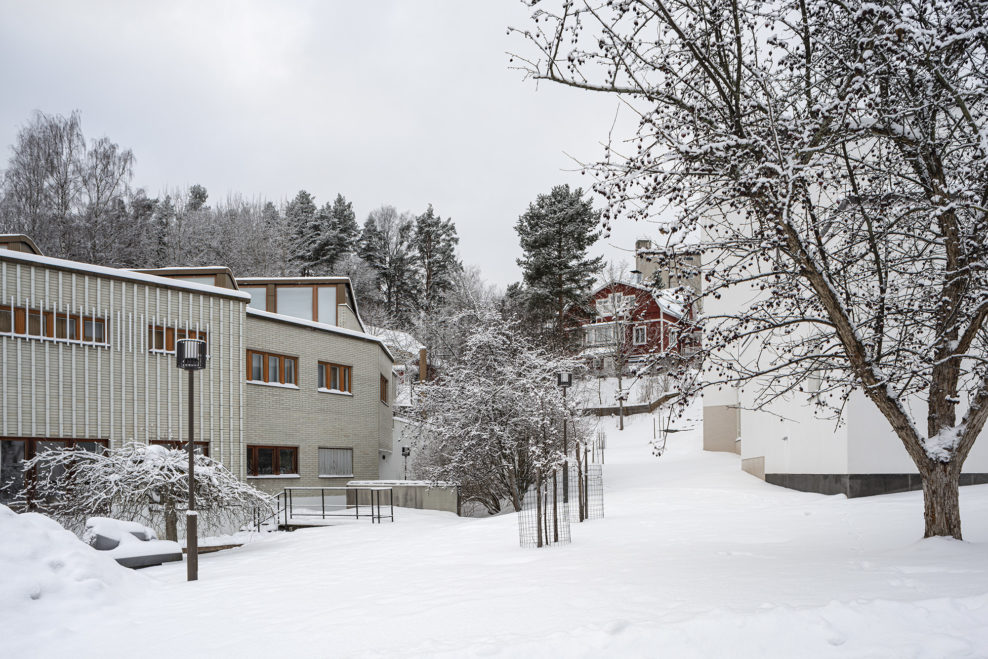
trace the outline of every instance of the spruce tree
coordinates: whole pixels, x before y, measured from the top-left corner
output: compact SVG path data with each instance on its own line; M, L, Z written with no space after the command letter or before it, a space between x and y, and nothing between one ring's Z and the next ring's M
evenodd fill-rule
M524 256L516 261L521 266L529 304L534 319L546 325L551 324L551 337L560 345L565 344L564 311L568 304L580 302L589 292L596 274L603 266L603 259L599 257L590 258L586 253L600 236L600 211L594 210L589 199L583 199L583 189L570 190L568 185L554 186L549 194L540 195L520 217L516 227Z
M429 315L442 304L446 295L454 286L454 277L462 268L462 264L457 260L455 250L459 240L453 222L449 219L444 220L435 214L431 203L425 213L416 217L412 242L415 262L419 272L421 287L421 292L418 307Z
M294 199L287 205L285 214L291 238L290 243L290 249L291 269L297 274L304 276L310 275L313 267L313 250L315 246L318 233L318 229L315 222L316 212L316 207L313 196L304 190L300 190Z
M319 209L315 219L318 232L312 255L313 270L322 273L333 273L347 253L357 253L360 231L352 205L339 193L332 204L326 203Z

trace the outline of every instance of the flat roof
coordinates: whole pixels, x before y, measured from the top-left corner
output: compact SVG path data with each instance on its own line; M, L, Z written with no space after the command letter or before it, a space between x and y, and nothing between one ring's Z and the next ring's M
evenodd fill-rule
M62 270L126 281L138 282L160 287L183 290L249 301L249 294L232 289L196 283L129 270L97 265L3 249L0 253L0 260L19 262Z

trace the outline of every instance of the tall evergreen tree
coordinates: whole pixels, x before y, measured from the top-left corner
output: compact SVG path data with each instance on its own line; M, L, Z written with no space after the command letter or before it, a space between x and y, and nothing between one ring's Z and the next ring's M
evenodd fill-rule
M425 212L415 219L412 241L415 262L418 269L421 283L421 293L418 303L419 308L429 315L441 305L446 295L454 286L454 276L463 268L457 259L455 250L459 240L453 222L449 219L444 220L436 214L430 204Z
M305 276L311 273L313 266L313 251L316 244L318 233L318 226L316 222L316 206L313 196L304 190L300 190L294 199L287 205L285 213L290 239L290 251L291 269L297 274Z
M176 217L176 211L170 195L166 195L164 199L156 205L151 224L152 256L151 266L162 267L176 264L171 262L173 255L171 245L172 227Z
M343 257L349 253L355 253L358 248L357 244L360 232L352 205L339 193L332 204L326 203L317 212L315 220L318 233L312 252L312 263L314 271L322 273L334 273Z
M411 326L419 292L419 281L411 245L414 229L413 219L406 214L399 215L394 207L384 206L370 213L361 236L359 256L367 262L377 273L377 280L387 314L397 328L406 328Z
M552 324L551 336L559 345L566 342L564 327L564 310L567 304L578 302L588 294L594 280L594 274L603 268L603 259L599 257L589 258L587 252L600 236L600 211L595 211L589 199L583 199L583 189L570 190L568 185L554 186L549 194L540 195L520 217L516 227L524 256L516 261L522 269L530 306L536 319Z

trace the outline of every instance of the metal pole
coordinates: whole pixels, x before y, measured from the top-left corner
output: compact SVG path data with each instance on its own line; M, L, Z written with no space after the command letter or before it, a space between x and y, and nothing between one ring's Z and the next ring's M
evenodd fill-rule
M555 544L559 542L558 507L557 480L557 474L555 469L553 472L553 535Z
M188 388L189 423L188 448L188 504L186 528L187 554L187 581L195 581L198 577L197 511L196 513L194 482L194 371L189 369Z
M568 421L564 415L563 424L564 463L563 478L563 500L564 504L568 504L568 492L569 494L568 483L569 468L568 461L568 446L567 429ZM565 407L565 403L567 387L563 387L564 409Z

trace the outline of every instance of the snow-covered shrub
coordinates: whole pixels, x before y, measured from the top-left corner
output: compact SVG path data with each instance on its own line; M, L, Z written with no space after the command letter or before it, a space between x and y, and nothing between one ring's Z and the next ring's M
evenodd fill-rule
M135 443L97 453L71 449L54 449L40 453L23 464L26 475L24 487L16 496L14 503L29 506L52 517L68 528L78 532L83 529L87 518L99 515L137 522L164 531L168 540L177 540L179 512L186 509L188 490L188 456L186 452L157 445L149 446ZM206 456L195 455L195 493L201 531L215 531L240 526L252 519L257 509L268 511L272 505L270 496L242 482L221 464Z
M414 425L423 441L423 457L417 465L428 479L460 483L462 500L479 502L492 514L500 511L502 500L509 500L515 510L520 510L525 491L562 460L562 431L564 418L574 417L555 382L558 370L575 370L575 363L551 355L528 341L508 323L492 312L481 312L471 318L476 330L461 353L444 366L442 376L436 381L422 384L413 405Z

